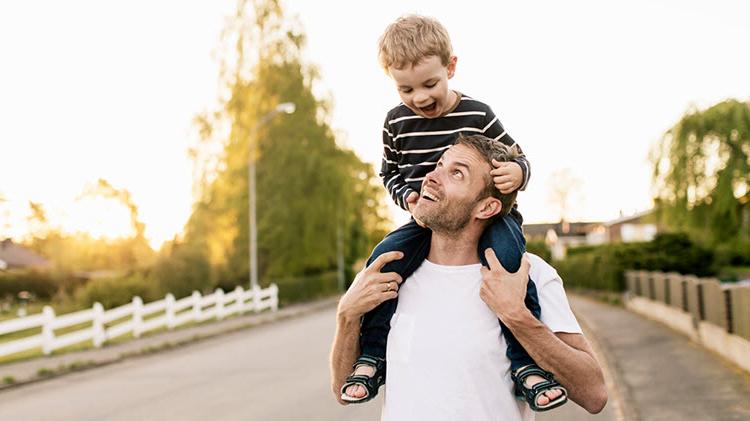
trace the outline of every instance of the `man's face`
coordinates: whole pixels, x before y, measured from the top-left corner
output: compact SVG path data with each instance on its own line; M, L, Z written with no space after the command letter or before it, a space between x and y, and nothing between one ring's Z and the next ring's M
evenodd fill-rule
M413 212L414 216L434 231L452 233L456 232L464 228L471 220L481 200L479 196L486 186L486 178L491 166L472 148L462 145L455 145L445 152L432 172L428 173L423 181L421 194Z
M444 66L438 56L430 56L423 59L414 66L407 66L402 69L389 68L390 73L396 83L400 97L405 105L418 115L427 118L436 118L446 113L453 106L448 88L448 79L452 78L455 71L456 57L452 57L448 65Z

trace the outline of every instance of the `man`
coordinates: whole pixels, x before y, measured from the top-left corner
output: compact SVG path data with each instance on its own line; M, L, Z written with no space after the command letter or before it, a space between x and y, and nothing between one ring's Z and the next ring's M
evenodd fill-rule
M427 261L398 289L401 279L394 273L379 273L384 264L401 257L399 252L386 253L361 272L339 303L336 334L331 355L332 389L341 403L340 389L358 353L359 320L362 315L384 301L399 296L399 306L391 321L386 357L388 365L383 420L532 420L533 414L526 405L515 400L504 338L500 333L497 317L506 325L540 367L550 372L567 390L569 398L592 413L599 413L606 403L607 395L601 370L569 307L556 272L538 257L532 256L531 276L537 284L542 312L541 322L535 318L524 304L530 265L526 257L518 272L511 274L504 270L491 249L484 252L490 268L482 267L477 254L479 238L491 219L502 211L504 202L496 195L490 174L492 160L507 152L507 148L482 136L463 137L442 156L435 170L425 177L413 215L433 231Z

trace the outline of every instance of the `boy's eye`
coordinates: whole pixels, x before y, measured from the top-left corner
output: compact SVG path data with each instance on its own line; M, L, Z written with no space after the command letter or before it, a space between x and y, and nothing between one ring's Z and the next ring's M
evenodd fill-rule
M401 88L401 92L404 93L409 93L413 90L410 88Z
M437 82L425 85L427 88L431 88L435 87L437 83L435 83Z

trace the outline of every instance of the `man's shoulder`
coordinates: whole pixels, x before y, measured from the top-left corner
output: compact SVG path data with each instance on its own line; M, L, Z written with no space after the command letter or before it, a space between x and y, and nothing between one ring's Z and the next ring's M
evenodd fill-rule
M530 269L529 276L538 284L542 285L549 282L556 281L562 282L562 280L554 267L540 257L532 253L528 252L527 253L530 265Z

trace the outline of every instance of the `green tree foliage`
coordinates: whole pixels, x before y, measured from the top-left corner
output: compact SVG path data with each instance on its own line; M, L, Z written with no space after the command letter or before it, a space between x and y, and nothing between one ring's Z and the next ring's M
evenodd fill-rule
M711 276L717 274L713 252L692 242L685 233L659 234L651 242L637 243L619 243L578 249L574 248L570 249L567 258L554 264L567 286L589 289L619 291L624 290L624 270L642 270L668 272L675 272L700 276Z
M666 133L652 155L654 164L655 198L662 222L678 230L685 230L705 244L712 245L750 241L750 209L747 205L750 197L750 102L726 100L705 110L692 110L685 114L679 122Z
M318 274L336 268L337 236L340 229L344 238L346 262L350 263L363 256L386 231L382 189L377 182L372 167L338 144L327 121L329 105L313 96L312 88L316 77L315 69L301 60L305 38L300 28L285 17L277 0L251 2L240 2L234 21L229 26L223 39L234 48L224 52L223 75L227 96L218 112L200 116L197 120L204 142L220 142L223 150L218 160L212 164L209 157L198 163L199 198L181 241L197 253L202 253L211 268L211 285L229 285L246 284L249 270L248 187L248 159L253 145L257 174L257 203L259 274L264 283L277 278ZM273 113L277 105L285 102L295 103L296 111L291 115Z

